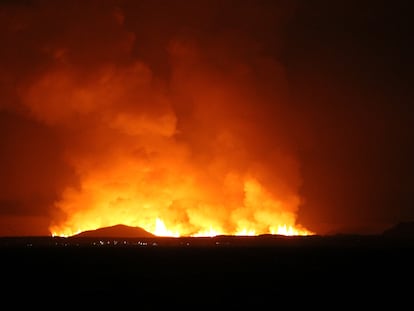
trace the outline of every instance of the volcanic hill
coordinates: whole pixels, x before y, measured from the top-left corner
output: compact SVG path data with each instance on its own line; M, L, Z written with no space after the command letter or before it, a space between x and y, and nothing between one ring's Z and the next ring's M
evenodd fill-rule
M156 236L139 227L135 227L119 224L117 225L100 228L93 230L84 231L72 237L100 237L121 238L150 238Z

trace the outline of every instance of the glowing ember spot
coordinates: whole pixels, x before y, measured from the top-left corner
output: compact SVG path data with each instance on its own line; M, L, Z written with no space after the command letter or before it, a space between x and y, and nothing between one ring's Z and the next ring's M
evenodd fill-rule
M194 237L213 237L219 235L220 235L220 231L218 231L210 227L211 228L207 231L202 231L192 235Z
M68 237L76 235L82 232L82 230L79 230L73 231L67 228L66 230L60 232L54 231L51 232L51 236L54 237Z
M154 234L158 236L178 237L180 236L179 233L175 232L173 232L167 229L164 223L161 219L157 218L156 219L156 224Z
M251 229L252 230L243 229L241 230L236 232L235 235L240 236L255 236L256 234L255 230Z
M275 234L289 236L309 235L315 234L307 230L303 229L298 229L291 227L293 226L281 225L283 226L278 226L276 230L271 230L271 234Z

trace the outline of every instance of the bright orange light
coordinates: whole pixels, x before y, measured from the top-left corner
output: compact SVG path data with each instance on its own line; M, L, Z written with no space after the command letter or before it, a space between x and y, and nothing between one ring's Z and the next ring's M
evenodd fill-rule
M89 187L94 186L98 195L90 204L94 204L92 208L74 212L66 223L50 228L53 236L70 236L84 231L117 224L122 224L139 227L158 236L167 236L171 237L188 236L198 237L203 236L231 235L252 236L262 234L301 235L310 235L314 233L295 224L295 213L289 211L291 207L284 208L284 204L292 204L296 202L281 202L273 198L271 194L264 189L256 179L245 179L242 191L242 201L229 203L229 208L210 205L204 202L186 201L184 197L193 195L178 186L176 192L165 189L157 195L148 195L145 202L142 194L134 200L132 190L127 187L120 190L119 185L90 184ZM76 199L73 204L80 204L84 198L69 191L68 196L75 195ZM147 191L152 192L149 184ZM179 214L184 210L184 216ZM165 210L169 211L161 216ZM238 202L239 207L235 206Z
M105 65L86 75L69 67L59 67L46 73L29 86L25 94L25 102L38 119L60 129L65 139L65 160L76 174L78 181L75 186L66 188L54 206L53 224L49 228L53 235L70 236L79 232L120 224L137 227L159 236L257 235L264 234L303 235L313 234L296 223L297 211L302 199L297 195L301 182L299 165L283 140L267 133L268 126L261 126L265 115L258 107L272 106L282 100L284 96L258 92L262 84L253 82L248 69L241 74L239 64L229 65L228 70L219 69L220 66L208 66L207 58L201 57L203 51L177 43L171 50L172 77L168 87L158 81L149 67L140 61L118 66ZM284 116L275 116L274 124ZM287 134L280 128L280 136Z
M178 237L180 234L177 232L173 232L167 229L164 223L161 219L157 218L156 219L156 225L155 229L154 234L158 236L163 236Z

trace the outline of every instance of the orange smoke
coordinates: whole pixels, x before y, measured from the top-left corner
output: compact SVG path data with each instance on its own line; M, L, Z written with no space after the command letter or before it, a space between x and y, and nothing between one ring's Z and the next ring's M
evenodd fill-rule
M301 200L299 193L301 182L299 164L288 146L289 134L286 124L288 117L281 107L287 103L286 86L281 65L271 59L251 57L240 51L239 46L226 47L226 40L199 42L195 40L172 40L168 48L170 75L166 78L158 77L148 64L130 55L134 41L134 35L121 32L123 20L118 13L115 25L124 39L117 41L121 55L127 55L121 63L104 59L85 67L73 48L57 47L46 50L54 60L48 68L19 88L22 100L33 119L46 124L59 134L64 145L66 162L74 171L78 179L78 184L68 185L52 209L53 221L49 231L54 235L70 236L82 231L120 224L140 227L157 235L180 236L216 235L220 234L243 235L274 234L303 235L312 233L295 222Z

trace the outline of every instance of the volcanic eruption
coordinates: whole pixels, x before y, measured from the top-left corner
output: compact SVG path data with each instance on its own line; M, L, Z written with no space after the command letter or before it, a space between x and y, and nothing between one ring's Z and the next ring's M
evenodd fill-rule
M300 165L291 141L296 120L289 110L289 94L283 68L278 60L263 53L260 44L252 37L230 28L218 35L202 35L178 24L175 32L165 32L169 22L155 26L141 15L139 28L134 23L134 17L118 7L104 6L96 11L93 2L78 9L68 1L65 8L51 2L27 14L16 14L7 21L21 37L30 30L35 39L26 48L38 57L38 65L24 71L18 82L17 94L20 105L13 113L20 114L52 131L61 147L59 156L75 177L65 183L50 209L52 221L50 231L52 235L69 236L85 231L120 224L142 228L155 235L168 236L256 235L264 233L302 235L312 233L296 222L298 209L302 202L299 192L301 182ZM38 19L44 19L56 26L56 30L42 36ZM276 17L274 23L280 23L282 19Z

